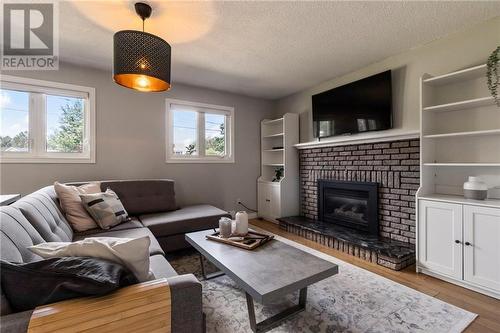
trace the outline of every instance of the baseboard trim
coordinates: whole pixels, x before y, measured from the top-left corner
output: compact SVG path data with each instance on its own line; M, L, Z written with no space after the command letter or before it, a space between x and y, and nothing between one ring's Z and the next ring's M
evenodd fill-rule
M488 289L471 284L461 280L457 280L441 274L434 272L422 267L418 267L419 272L445 281L459 286L465 288L478 292L497 299L500 299L500 292L498 292Z

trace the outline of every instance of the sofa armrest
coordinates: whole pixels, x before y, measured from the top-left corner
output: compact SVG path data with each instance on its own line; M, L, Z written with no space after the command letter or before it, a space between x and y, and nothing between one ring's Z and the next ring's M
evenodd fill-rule
M33 311L31 310L29 311L19 312L1 316L0 321L0 333L23 333L27 332L28 328L29 321Z
M167 280L170 287L172 308L171 316L172 320L172 332L177 333L201 333L205 332L205 328L203 315L202 294L202 288L201 284L193 274L186 274L168 278Z
M63 301L38 307L34 310L29 323L28 332L52 332L58 330L76 332L82 331L91 332L133 331L166 332L171 332L171 293L167 279L159 279L126 287L105 296L80 298Z

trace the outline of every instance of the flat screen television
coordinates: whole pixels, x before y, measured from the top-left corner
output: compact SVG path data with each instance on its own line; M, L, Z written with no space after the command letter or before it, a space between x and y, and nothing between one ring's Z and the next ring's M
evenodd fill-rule
M392 128L392 91L391 72L390 70L317 94L312 96L313 126L314 136L318 138L372 131L384 130Z

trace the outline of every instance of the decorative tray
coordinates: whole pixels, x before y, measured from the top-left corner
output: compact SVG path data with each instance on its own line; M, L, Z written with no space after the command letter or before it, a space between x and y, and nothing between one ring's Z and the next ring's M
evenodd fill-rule
M239 237L237 236L228 238L224 238L220 237L218 231L212 234L206 236L207 239L238 247L249 250L252 250L266 243L274 238L274 235L270 234L266 234L257 232L253 230L249 230L247 235Z

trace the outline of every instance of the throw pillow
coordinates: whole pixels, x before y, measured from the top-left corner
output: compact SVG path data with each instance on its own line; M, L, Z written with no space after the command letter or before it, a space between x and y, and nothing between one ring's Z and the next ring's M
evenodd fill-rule
M137 283L137 279L130 271L119 264L107 260L81 257L53 258L29 263L17 264L2 260L0 264L1 287L14 311L24 311L33 309L38 306L77 297L104 295L121 287Z
M103 193L85 194L81 194L80 197L85 208L99 226L103 229L108 229L122 222L129 220L128 214L120 200L114 191L108 189Z
M101 193L100 183L95 182L79 186L70 186L55 182L54 184L54 188L59 200L61 208L71 226L74 230L79 232L97 228L98 226L83 206L80 194Z
M126 238L104 237L92 237L74 242L54 242L42 243L28 247L32 252L44 258L61 257L90 257L103 259L112 261L123 265L132 271L139 281L143 282L154 278L149 272L150 262L149 252L150 240L148 236L134 239Z

